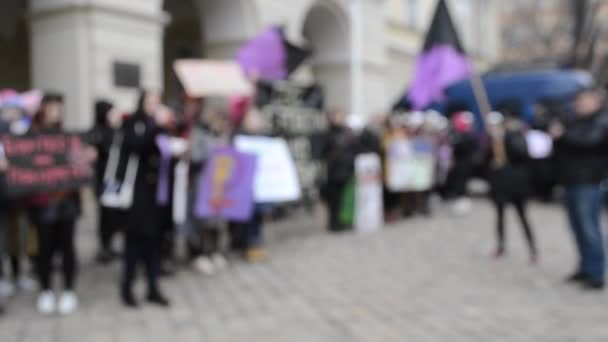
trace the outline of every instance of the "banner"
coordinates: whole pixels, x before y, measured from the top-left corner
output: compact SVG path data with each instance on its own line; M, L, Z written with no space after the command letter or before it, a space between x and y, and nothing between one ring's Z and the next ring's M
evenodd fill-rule
M9 196L19 196L37 193L78 189L92 180L93 171L85 153L84 144L80 136L71 134L47 134L41 135L33 134L24 136L12 136L8 135L1 137L2 153L9 163L9 167L4 176L6 193Z
M387 154L387 185L390 190L395 192L414 191L425 191L431 189L434 183L435 165L436 160L432 143L420 138L421 139L396 139L389 143Z
M300 199L301 195L301 190L294 162L284 139L280 138L275 138L255 136L246 136L240 135L235 137L235 146L239 151L253 154L257 156L257 163L254 186L254 197L256 202L261 203L275 203L296 201Z
M355 163L356 183L355 206L355 230L360 233L369 233L377 231L381 229L384 223L383 212L383 190L381 177L382 171L380 158L377 154L371 153L357 156Z
M256 163L256 156L239 152L229 147L221 147L213 150L205 169L201 175L195 207L195 215L200 218L218 218L242 222L249 220L253 212L253 182Z
M179 79L189 96L195 97L218 96L248 96L253 94L253 86L245 76L239 64L235 61L205 60L188 59L186 60L179 60L174 63L174 69Z

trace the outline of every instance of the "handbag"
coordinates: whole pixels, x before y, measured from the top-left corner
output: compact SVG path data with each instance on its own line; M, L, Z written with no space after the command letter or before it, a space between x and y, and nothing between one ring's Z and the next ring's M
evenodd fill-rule
M134 187L139 165L139 157L136 155L130 155L128 161L124 180L122 182L117 179L117 174L122 140L122 136L118 136L114 141L109 153L108 163L104 172L104 189L99 202L105 207L116 209L128 209L132 207L134 194Z

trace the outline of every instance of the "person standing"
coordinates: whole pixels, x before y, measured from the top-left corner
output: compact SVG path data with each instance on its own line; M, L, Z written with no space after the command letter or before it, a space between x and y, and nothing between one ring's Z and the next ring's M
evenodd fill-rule
M50 314L57 311L62 314L71 314L78 308L78 299L74 290L77 272L77 259L74 241L76 220L81 214L80 200L79 193L74 191L57 191L53 192L36 194L27 200L31 219L38 231L39 252L37 269L40 283L40 292L37 302L38 311L43 314ZM63 99L62 95L48 94L43 98L39 112L35 115L31 129L33 134L59 134L64 132L62 127L63 117ZM52 291L52 277L54 265L54 258L55 254L60 254L62 258L61 272L63 276L63 292L57 302L55 295Z
M577 271L567 279L568 282L581 284L585 289L600 290L605 287L605 249L600 217L603 197L600 185L607 175L606 160L606 144L608 140L608 119L604 102L604 95L597 90L591 89L584 89L575 98L573 114L559 122L552 123L549 130L555 141L556 157L560 181L565 188L565 206L580 258Z
M147 301L164 307L169 306L169 301L163 294L159 286L160 257L163 234L163 213L157 197L157 183L159 183L161 156L160 150L156 142L158 135L162 132L161 128L167 125L170 118L167 110L160 110L160 94L152 91L144 91L140 96L136 112L124 122L123 127L124 140L121 154L128 157L120 159L126 160L136 156L138 164L134 185L132 205L126 216L124 268L120 294L124 305L131 308L138 308L138 302L133 292L137 264L141 263L145 264L148 286Z
M489 176L489 181L491 189L491 197L496 210L497 224L497 241L496 258L502 258L506 252L505 247L505 210L508 205L513 205L520 220L530 252L530 260L533 265L538 263L538 251L534 234L527 215L526 204L530 194L532 186L529 167L529 156L527 143L523 131L523 124L520 119L517 111L502 111L508 116L504 118L502 114L496 112L489 114L488 124L493 146L491 156Z
M325 163L327 172L325 183L321 191L328 208L328 229L333 232L343 231L347 228L341 223L340 216L343 195L348 183L354 175L354 164L356 152L356 137L346 125L345 121L346 117L344 112L340 111L336 111L328 113L328 118L329 128L324 137L324 147L322 153L322 159Z
M112 103L104 100L100 100L95 103L94 109L95 111L95 125L88 135L89 141L95 148L98 156L95 167L95 187L97 199L100 199L103 193L105 184L105 175L111 153L110 152L117 139L121 139L117 133L120 127L122 119L119 111L115 109ZM98 210L98 221L99 251L96 258L99 263L103 264L107 264L116 258L118 254L112 249L112 241L118 230L120 210L107 207L99 203Z

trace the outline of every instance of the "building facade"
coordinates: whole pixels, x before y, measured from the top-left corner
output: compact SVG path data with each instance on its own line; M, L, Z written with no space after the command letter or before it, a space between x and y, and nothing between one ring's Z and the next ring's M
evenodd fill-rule
M240 45L270 25L284 25L289 39L312 47L314 54L310 62L299 70L294 77L301 82L317 82L325 88L328 106L339 107L364 115L387 109L408 85L415 60L435 5L435 1L423 0L125 0L9 0L0 13L0 86L22 89L35 88L63 92L66 96L68 127L84 129L92 124L92 102L99 97L110 98L126 110L133 108L139 88L163 88L168 95L175 95L178 88L176 79L172 72L172 62L178 58L232 58ZM482 67L494 61L499 51L496 0L450 0L449 4L469 52Z

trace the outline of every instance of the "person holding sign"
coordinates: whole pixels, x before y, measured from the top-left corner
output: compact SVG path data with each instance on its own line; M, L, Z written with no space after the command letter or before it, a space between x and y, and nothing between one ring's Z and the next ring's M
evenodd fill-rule
M57 311L62 314L70 314L78 308L78 299L75 292L75 286L77 271L77 260L74 242L75 228L75 223L81 212L79 193L75 190L40 193L32 196L28 201L31 220L37 228L39 245L38 270L41 291L38 297L37 306L40 313L45 314L50 314ZM31 130L31 134L52 134L63 133L62 124L64 112L62 95L46 94L43 99L40 110L35 116ZM55 254L61 254L62 260L63 292L57 302L55 295L52 291L52 277Z
M130 157L124 159L137 160L131 166L136 165L136 174L133 186L134 190L130 208L126 216L127 225L125 229L126 235L124 267L121 288L121 298L124 305L131 308L139 307L133 291L137 264L141 262L146 266L148 289L147 300L151 303L165 307L169 306L169 302L159 288L160 257L163 232L163 221L164 213L160 205L167 200L168 193L159 191L161 168L161 152L157 144L157 139L162 133L161 127L166 126L171 118L168 111L161 110L160 93L152 91L144 91L140 96L136 112L124 122L123 127L124 140L121 153Z

